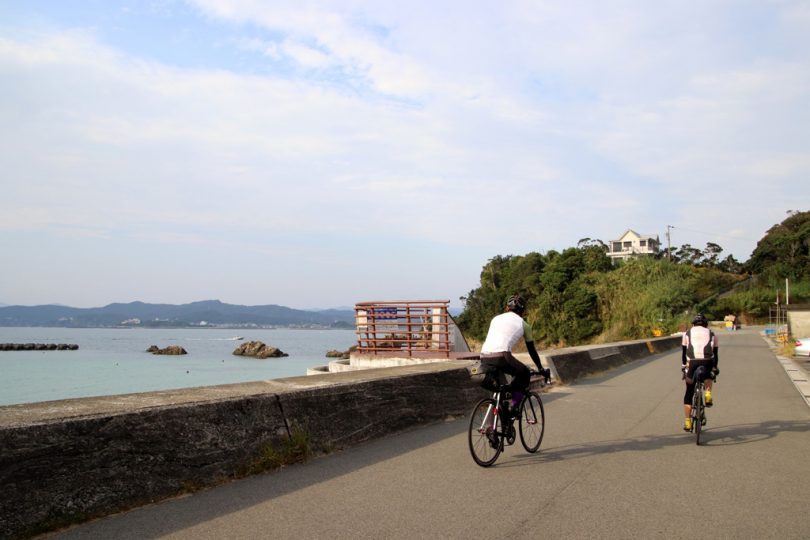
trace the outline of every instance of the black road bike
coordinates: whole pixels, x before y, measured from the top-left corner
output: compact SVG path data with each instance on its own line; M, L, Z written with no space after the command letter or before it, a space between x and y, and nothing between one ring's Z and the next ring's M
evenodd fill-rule
M700 446L700 439L703 426L706 424L706 408L704 395L705 393L705 382L706 378L711 378L716 381L716 374L714 377L706 372L706 368L701 365L696 368L692 378L695 382L695 386L692 401L691 417L692 423L692 427L691 432L695 433L696 440L696 444Z
M508 386L501 381L494 390L491 397L483 399L476 404L470 416L468 438L469 448L474 461L483 468L493 465L503 451L505 446L514 444L518 434L525 450L530 453L536 453L541 445L544 433L545 421L543 404L539 394L531 390L526 392L517 407L513 411L510 405L512 397L508 390ZM539 384L543 387L547 382L547 374L533 371L532 376L540 375ZM517 419L517 431L514 425Z

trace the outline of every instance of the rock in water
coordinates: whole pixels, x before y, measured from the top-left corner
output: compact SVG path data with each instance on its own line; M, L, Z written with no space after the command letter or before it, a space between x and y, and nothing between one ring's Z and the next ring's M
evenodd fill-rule
M147 351L157 355L183 355L188 354L186 350L182 347L177 345L172 345L162 349L160 349L156 346L153 345L148 348Z
M289 355L274 347L267 346L267 345L260 341L250 341L239 346L233 351L233 355L254 357L262 359L266 358L287 357Z

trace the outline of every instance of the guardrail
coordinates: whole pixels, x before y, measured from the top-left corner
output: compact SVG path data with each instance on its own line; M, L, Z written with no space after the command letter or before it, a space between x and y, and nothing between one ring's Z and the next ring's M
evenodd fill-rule
M415 356L421 353L442 354L449 358L452 349L451 338L451 319L448 312L449 300L420 300L416 301L386 301L360 302L355 305L355 314L357 341L357 352L363 354L386 355L394 353L398 355Z

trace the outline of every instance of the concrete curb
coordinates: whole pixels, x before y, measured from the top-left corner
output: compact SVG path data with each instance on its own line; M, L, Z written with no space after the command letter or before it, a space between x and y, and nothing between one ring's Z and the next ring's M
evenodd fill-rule
M806 404L810 407L810 382L808 379L808 375L795 364L791 359L777 355L777 358L797 390L804 400Z
M798 366L792 359L776 354L776 358L780 364L806 404L810 407L810 378L807 373ZM761 335L772 350L776 351L776 344L763 333Z

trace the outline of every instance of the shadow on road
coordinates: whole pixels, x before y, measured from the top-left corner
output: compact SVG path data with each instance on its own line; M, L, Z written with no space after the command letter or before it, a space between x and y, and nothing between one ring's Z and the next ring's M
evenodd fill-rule
M660 353L649 357L636 360L623 365L606 370L601 372L588 374L576 380L569 383L572 386L587 386L600 385L607 381L625 374L640 367L656 361L668 355L672 355L674 350Z
M419 425L404 431L359 444L351 448L315 457L306 463L293 465L279 470L226 482L218 486L186 495L164 500L155 505L136 508L49 534L48 538L73 539L89 539L103 537L114 537L122 540L160 537L261 504L283 495L347 475L372 465L399 457L410 452L422 450L451 438L465 436L464 443L458 447L458 453L471 461L466 445L469 417L465 414L436 423ZM542 393L543 403L547 404L568 395L563 385Z
M523 466L542 461L547 462L585 458L593 456L623 452L650 451L672 446L694 445L694 435L685 433L661 436L646 436L620 440L600 441L594 443L543 448L535 455L524 453L514 457L535 458L527 460L523 459L502 464L502 467ZM773 420L757 424L744 424L719 427L705 430L701 438L701 446L710 447L717 447L753 443L772 438L780 433L791 432L810 433L810 422Z

